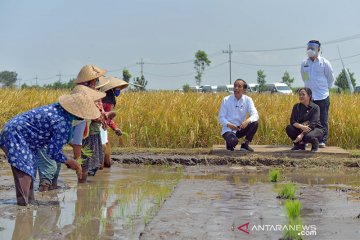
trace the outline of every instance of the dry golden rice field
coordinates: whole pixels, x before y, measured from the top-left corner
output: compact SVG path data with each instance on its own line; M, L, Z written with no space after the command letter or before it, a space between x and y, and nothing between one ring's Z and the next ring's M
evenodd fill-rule
M126 136L119 138L111 133L110 138L113 145L140 147L181 148L189 148L210 147L214 144L224 144L220 133L221 127L217 119L218 113L222 98L226 95L190 93L186 94L167 92L124 92L118 99L116 110L117 114L116 121ZM291 144L284 130L288 123L293 104L297 102L297 96L256 94L252 96L260 116L259 128L254 140L254 144L271 144L278 145ZM329 145L336 145L348 149L360 148L360 95L340 95L332 94L331 99L330 114L329 118L330 130ZM20 113L39 106L49 104L57 101L58 96L68 93L66 91L44 90L31 89L21 90L0 89L0 128L11 118Z

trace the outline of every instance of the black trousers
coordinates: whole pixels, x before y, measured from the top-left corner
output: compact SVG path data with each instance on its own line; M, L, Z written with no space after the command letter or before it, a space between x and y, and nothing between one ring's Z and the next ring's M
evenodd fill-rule
M325 127L325 131L323 136L322 139L319 139L320 142L322 142L326 143L328 138L328 114L330 106L330 99L328 96L327 98L322 100L317 100L313 102L320 107L320 121L322 126Z
M321 142L324 135L324 130L323 130L319 128L316 128L304 135L303 140L303 142L308 143L314 143L315 139L317 139ZM296 139L299 134L303 131L291 125L288 125L286 128L286 132L287 134L293 142Z
M226 141L226 143L229 148L233 148L237 145L239 137L240 138L245 137L246 140L250 142L252 141L254 136L257 131L258 127L258 123L257 121L249 124L248 125L245 129L240 129L242 130L238 131L235 133L231 131L227 132L223 134L223 137Z

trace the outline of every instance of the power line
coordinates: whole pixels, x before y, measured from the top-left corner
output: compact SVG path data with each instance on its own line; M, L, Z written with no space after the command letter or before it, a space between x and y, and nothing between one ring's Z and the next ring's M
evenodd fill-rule
M234 52L248 53L253 52L267 52L282 51L295 50L300 49L304 49L304 45L300 45L302 46L297 46L284 48L266 49L262 49L244 50L234 50ZM360 34L356 34L351 36L335 39L336 40L325 41L321 44L324 45L325 45L337 43L351 40L358 39L360 38Z
M132 64L128 66L124 66L123 68L113 69L106 71L108 72L112 72L123 71L124 69L128 69L134 67L138 65L137 63L133 64Z
M260 64L246 63L242 62L232 61L233 63L241 65L253 66L262 67L298 67L301 65L299 64ZM349 56L343 57L341 58L343 59L353 58L359 56L360 56L360 53L352 55ZM334 59L329 59L330 62L340 61L342 59L338 58L332 58Z
M170 78L174 77L174 78L176 77L191 76L196 74L196 72L187 73L183 74L173 75L165 75L153 73L147 72L145 72L145 74L159 77L170 77ZM228 61L224 61L226 62L223 62L212 67L208 67L210 68L206 69L206 71L212 70L228 63Z
M173 78L177 77L190 76L195 75L195 72L188 73L176 75L165 75L153 73L147 72L144 73L147 75L148 75L160 77L168 77L170 78L175 77Z
M171 62L146 62L143 64L154 65L173 65L189 63L193 63L194 61L194 59L189 59L187 60ZM214 52L216 53L214 53L208 55L209 59L210 57L214 57L218 56L222 54L222 52Z

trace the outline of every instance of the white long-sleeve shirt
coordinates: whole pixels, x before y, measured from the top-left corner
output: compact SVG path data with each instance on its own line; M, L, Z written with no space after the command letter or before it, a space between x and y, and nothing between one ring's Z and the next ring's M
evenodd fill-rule
M227 127L227 123L231 123L237 126L240 126L242 122L246 120L247 113L249 113L251 122L258 121L259 117L257 110L251 97L244 95L238 101L234 94L224 98L221 105L219 114L218 118L222 126L222 134L229 131L234 131Z
M323 57L319 56L313 61L308 58L303 61L301 65L301 75L306 87L310 88L312 91L312 95L314 100L321 100L326 99L329 95L329 90L333 85L335 80L332 67L329 61Z

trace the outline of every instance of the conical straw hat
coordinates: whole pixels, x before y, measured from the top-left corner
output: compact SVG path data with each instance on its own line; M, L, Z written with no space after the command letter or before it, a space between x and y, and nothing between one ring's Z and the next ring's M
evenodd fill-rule
M95 101L99 100L105 97L106 95L105 93L95 90L92 89L86 86L81 85L77 85L71 92L71 94L80 93L81 93L85 94L89 96Z
M103 87L109 83L110 81L106 78L102 76L103 77L99 77L99 82L96 86L96 87L94 88L99 89Z
M76 93L74 94L64 95L59 97L59 102L62 107L68 112L80 118L85 119L95 119L99 118L101 114L99 110L96 106L93 99L89 96L85 94L81 93Z
M90 81L94 79L98 78L106 74L107 71L98 67L94 65L87 65L83 66L78 75L76 80L75 81L76 84L85 82Z
M110 76L105 79L108 79L110 82L103 87L101 89L102 92L105 92L111 89L115 88L120 87L121 90L127 87L128 87L129 84L125 81L121 79L114 77Z

